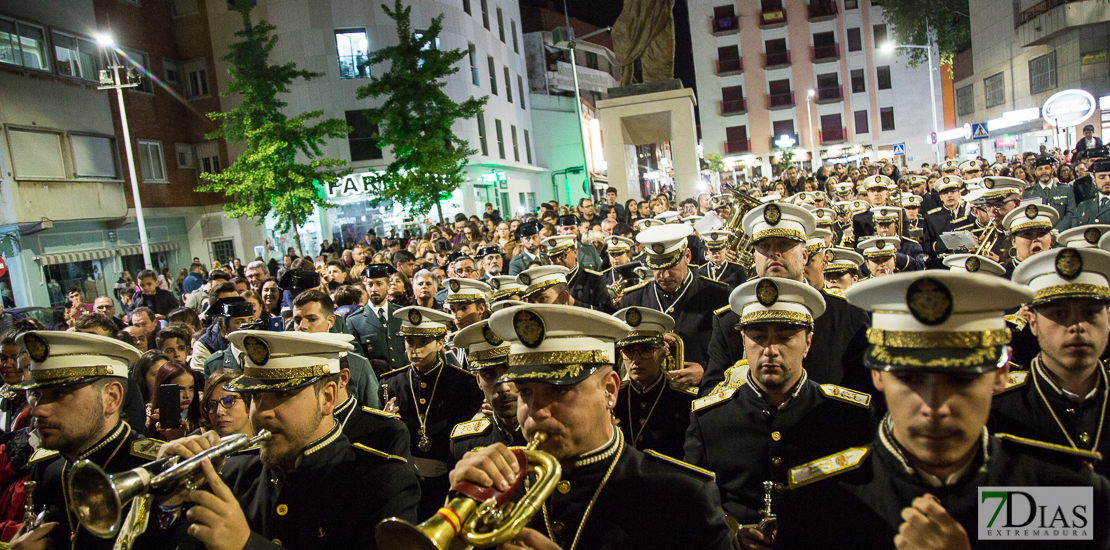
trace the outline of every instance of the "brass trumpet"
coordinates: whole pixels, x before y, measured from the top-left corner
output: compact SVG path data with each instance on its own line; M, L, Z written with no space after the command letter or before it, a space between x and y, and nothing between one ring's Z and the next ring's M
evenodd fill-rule
M468 482L461 482L452 489L456 494L436 515L418 525L412 525L398 518L390 518L379 523L376 529L378 546L382 550L447 550L455 539L460 538L470 545L478 547L494 546L513 540L526 526L554 490L561 476L561 465L552 455L535 449L548 437L542 432L536 432L526 447L511 448L522 468L510 491L498 492L478 487ZM509 501L516 486L522 483L528 472L538 475L535 483L520 502Z
M23 522L16 534L17 536L35 529L45 523L45 508L36 515L34 511L34 504L33 495L36 489L37 483L33 481L24 481L25 503L25 512Z
M995 217L992 216L989 224L982 237L981 243L974 252L974 254L982 256L993 249L1001 235L995 224Z
M237 451L271 439L270 431L262 430L253 439L239 433L222 438L220 443L186 460L182 460L177 456L160 459L122 473L108 474L99 466L87 460L76 463L71 470L67 481L70 489L70 508L77 516L82 526L95 536L106 539L116 536L120 531L123 507L134 499L148 494L171 495L183 489L192 490L203 484L202 460L225 457Z
M765 489L765 496L764 509L760 511L763 517L757 525L756 528L769 538L773 542L777 534L777 518L772 511L772 495L774 483L766 480L763 484Z
M675 354L668 353L663 362L663 366L662 370L666 373L672 371L684 369L684 343L681 337L676 333L668 333L667 335L675 337ZM663 343L666 345L666 338Z

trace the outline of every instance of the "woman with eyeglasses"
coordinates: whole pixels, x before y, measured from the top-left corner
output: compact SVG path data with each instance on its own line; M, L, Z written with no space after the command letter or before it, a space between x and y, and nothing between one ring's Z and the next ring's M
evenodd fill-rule
M204 400L204 414L202 418L202 425L206 428L214 430L221 438L229 435L241 433L249 437L255 434L250 421L248 408L244 395L223 389L223 385L242 374L230 369L222 369L213 373L208 379L205 385L203 394Z

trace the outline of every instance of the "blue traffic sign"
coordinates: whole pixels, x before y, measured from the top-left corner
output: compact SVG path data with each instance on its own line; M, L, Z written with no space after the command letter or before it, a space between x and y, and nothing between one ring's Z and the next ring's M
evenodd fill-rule
M893 147L893 155L898 156L905 156L905 143L895 144Z
M972 125L972 139L976 140L987 139L990 137L988 128L986 123L976 123Z

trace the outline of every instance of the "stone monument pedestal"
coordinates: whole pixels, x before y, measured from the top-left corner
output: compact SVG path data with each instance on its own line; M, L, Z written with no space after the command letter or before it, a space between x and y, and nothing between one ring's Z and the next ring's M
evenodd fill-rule
M621 202L634 198L641 199L635 146L664 142L669 142L672 156L676 198L681 199L694 196L700 176L700 163L697 153L697 142L694 111L696 101L693 90L681 87L681 83L678 79L609 89L610 99L597 101L597 111L604 144L603 152L608 165L609 185L617 189Z

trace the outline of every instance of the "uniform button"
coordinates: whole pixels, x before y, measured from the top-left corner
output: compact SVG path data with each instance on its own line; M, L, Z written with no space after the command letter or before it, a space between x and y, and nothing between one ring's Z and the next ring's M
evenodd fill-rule
M771 414L769 410L763 410L762 412L764 416L768 416Z
M643 418L638 420L640 425L644 425L646 423L647 419L643 419Z
M775 483L774 486L774 490L777 492L781 492L783 489L783 484L781 483Z
M552 525L552 530L555 535L561 535L565 529L565 525L561 522L554 522Z
M419 401L420 404L424 404L426 403L426 399L422 398L420 398Z
M780 457L773 457L771 461L773 466L780 466L782 461Z
M641 402L640 407L642 409L646 409L647 407L647 403L645 402Z
M562 480L557 484L556 488L560 494L566 494L570 491L571 487L571 483L567 480Z
M1079 438L1083 443L1087 443L1090 441L1090 437L1088 433L1084 432L1085 433L1080 434Z
M781 433L777 431L773 431L771 435L772 440L777 441L781 440Z
M1074 414L1076 413L1076 409L1072 408L1069 408L1065 410L1070 414Z
M272 542L277 545L281 546L282 544L283 543L279 540L281 539L273 539Z
M426 388L427 386L427 384L423 382L421 382L420 387L422 388Z
M288 506L284 504L281 504L277 506L276 511L279 516L285 516L288 512Z

